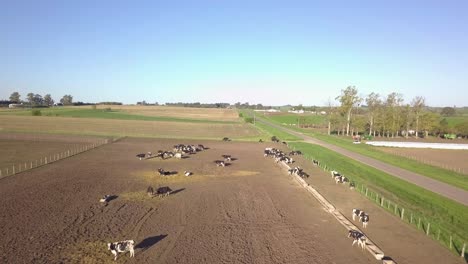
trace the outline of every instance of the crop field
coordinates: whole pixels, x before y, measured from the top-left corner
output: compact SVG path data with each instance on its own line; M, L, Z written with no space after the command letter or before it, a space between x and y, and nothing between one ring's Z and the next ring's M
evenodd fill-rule
M127 254L119 256L117 263L312 263L377 263L370 255L352 246L346 230L276 164L273 160L262 155L267 143L253 143L189 140L128 138L45 166L3 179L0 185L0 193L2 237L0 241L0 258L2 263L115 263L106 246L106 242L133 239L136 243L135 258L130 259ZM367 229L372 239L390 252L395 260L401 263L464 263L426 237L419 235L387 213L369 205L357 195L344 190L347 206L336 203L346 216L350 206L361 206L371 212L374 220ZM180 160L174 159L162 160L155 158L139 161L134 153L170 149L176 143L191 144L202 144L210 148ZM328 188L319 190L331 195L343 187L328 183L331 179L310 167L312 180ZM147 186L170 186L175 192L164 198L146 196ZM222 154L230 154L235 158L228 167L216 167L212 160L219 159ZM159 176L155 171L159 167L176 172L170 176ZM117 196L106 205L98 201L105 193ZM180 174L188 169L195 174L187 178ZM308 164L298 160L300 166Z
M185 122L151 121L126 120L114 119L57 117L41 116L24 116L0 115L0 132L19 132L26 133L30 132L39 133L65 134L121 137L125 136L140 137L181 138L187 137L191 138L212 139L227 137L235 139L249 139L256 140L263 135L259 131L244 123L197 123Z

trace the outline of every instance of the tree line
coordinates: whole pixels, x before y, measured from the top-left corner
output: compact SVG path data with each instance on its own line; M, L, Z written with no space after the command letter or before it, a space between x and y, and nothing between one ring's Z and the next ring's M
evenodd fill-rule
M9 99L9 103L18 104L23 104L32 107L47 107L52 106L56 103L55 102L49 93L43 96L39 94L29 93L26 95L26 99L25 100L21 100L21 96L18 92L14 92L10 95ZM64 95L60 100L60 104L65 105L73 105L73 96L69 95Z
M341 94L335 98L340 104L339 106L334 106L330 99L327 108L328 135L333 131L339 134L346 135L354 135L360 133L375 136L383 136L390 137L403 136L407 138L412 135L419 137L423 136L426 137L430 134L438 136L447 133L455 133L461 136L468 136L468 122L463 122L458 124L453 127L449 127L446 119L440 119L441 115L450 116L455 114L455 108L449 107L444 107L440 113L433 111L426 105L425 98L421 96L416 96L409 102L405 103L402 94L393 92L384 97L377 93L372 92L364 98L360 97L356 86L349 86L345 89L341 90Z

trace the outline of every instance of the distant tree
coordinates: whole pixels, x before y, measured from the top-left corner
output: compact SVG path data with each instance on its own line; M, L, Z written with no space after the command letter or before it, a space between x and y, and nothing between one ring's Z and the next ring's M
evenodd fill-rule
M54 104L54 100L52 99L50 94L46 94L43 99L44 99L44 105L48 106L52 106Z
M449 130L448 122L444 117L439 123L437 129L439 135L442 134L447 133Z
M402 122L404 126L405 132L405 138L408 138L409 134L410 127L413 119L412 114L411 108L409 104L406 104L402 109L402 118L403 118Z
M374 122L376 114L377 109L379 108L382 102L381 103L380 95L372 92L366 99L367 107L368 107L369 123L369 135L371 135L373 130L374 130Z
M353 108L359 104L362 100L358 95L358 91L355 86L348 86L347 88L341 91L341 95L335 98L341 103L341 108L343 112L346 116L346 133L347 137L349 135L349 131L351 118L351 113Z
M17 103L20 103L21 102L20 98L20 94L17 92L13 92L10 96L10 98L9 96L10 101Z
M421 115L425 105L425 98L420 96L416 96L412 101L411 104L413 108L413 111L415 115L416 127L415 132L416 130L416 137L418 137L419 123L419 119Z
M398 93L393 92L388 95L386 99L385 106L385 111L386 117L385 117L387 132L387 136L389 136L390 131L392 135L393 138L396 134L399 134L397 132L400 126L399 122L400 120L400 108L401 104L403 101L402 95Z
M28 93L27 96L27 100L29 105L32 107L34 103L34 94L32 93Z
M35 94L33 98L33 106L43 106L44 104L44 100L42 96L38 94Z
M63 105L72 105L73 103L73 97L70 95L64 95L60 101Z
M455 108L451 107L444 107L441 111L441 115L444 116L453 116L457 113L456 112Z

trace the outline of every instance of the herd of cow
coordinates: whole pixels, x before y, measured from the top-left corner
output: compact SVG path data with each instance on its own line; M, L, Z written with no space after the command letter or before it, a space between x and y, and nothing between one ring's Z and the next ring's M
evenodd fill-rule
M136 157L140 160L154 158L160 158L163 160L174 157L180 159L184 158L188 154L193 154L208 149L208 148L200 144L198 145L190 145L178 144L173 146L173 151L167 151L159 150L155 155L151 152L137 154ZM135 244L134 240L126 240L122 241L107 244L108 248L114 256L114 260L116 260L118 253L130 252L130 257L134 257L134 250ZM153 188L152 186L148 186L146 192L149 197L158 197L162 198L168 196L174 192L169 186L161 186L157 188ZM214 160L215 165L221 167L229 166L231 161L236 160L230 155L224 154L226 155L222 155L223 160ZM156 172L161 176L169 176L179 173L176 171L169 171L159 167ZM99 201L107 204L114 196L110 195L106 195ZM184 171L184 176L190 176L194 174L189 171ZM232 141L228 138L223 138L222 141Z
M292 151L287 154L282 151L275 148L269 147L264 149L264 157L273 157L277 163L281 161L285 162L287 164L291 164L295 161L289 156L298 155L302 155L301 151ZM348 235L353 241L352 246L357 243L363 250L366 246L367 237L361 232L357 230L349 230ZM363 228L366 228L369 222L369 215L360 209L353 209L352 214L353 221L358 217L360 222L362 222ZM340 183L342 184L349 183L350 190L355 188L355 182L350 182L348 178L334 170L330 173L334 179L336 184ZM296 175L304 179L309 178L308 174L304 172L302 168L296 166L296 167L288 169L288 175ZM312 162L316 166L320 166L320 162L314 159Z

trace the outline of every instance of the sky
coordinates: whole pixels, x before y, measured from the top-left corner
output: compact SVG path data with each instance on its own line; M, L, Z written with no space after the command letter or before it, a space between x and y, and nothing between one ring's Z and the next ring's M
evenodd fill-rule
M18 91L24 100L27 93L50 94L57 102L64 94L71 94L75 101L92 102L113 101L134 104L138 101L160 102L244 103L270 105L325 105L334 100L348 86L355 86L363 98L373 91L384 97L393 92L402 93L407 104L416 96L423 96L429 106L468 106L468 1L399 1L245 1L241 0L231 1L120 1L116 0L42 1L0 0L0 99L8 99L12 92Z

